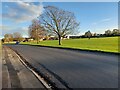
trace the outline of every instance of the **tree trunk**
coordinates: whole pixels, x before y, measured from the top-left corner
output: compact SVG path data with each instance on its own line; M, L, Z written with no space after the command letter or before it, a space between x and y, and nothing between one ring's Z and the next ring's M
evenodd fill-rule
M37 39L37 43L38 45L38 41Z
M61 44L61 37L62 36L58 35L59 43L60 46Z
M37 36L37 44L39 44L39 38Z
M36 29L36 33L37 39L37 45L39 41L38 36L39 38L38 33L38 29Z

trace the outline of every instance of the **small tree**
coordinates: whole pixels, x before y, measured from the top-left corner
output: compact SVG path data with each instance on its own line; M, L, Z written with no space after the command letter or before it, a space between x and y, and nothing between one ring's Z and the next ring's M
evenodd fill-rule
M22 41L23 39L22 35L20 34L22 33L16 32L12 34L14 35L13 36L14 40L18 41Z
M85 37L89 38L90 39L92 35L93 34L89 31L85 32Z
M105 30L105 35L108 36L109 36L113 33L109 30L107 30L106 32Z
M4 40L7 42L13 41L13 35L11 34L5 34L4 36Z
M30 37L34 39L35 40L37 40L37 45L39 41L39 39L43 39L45 36L46 35L44 27L40 25L38 20L36 19L35 18L32 22L32 25L29 26L29 33Z
M120 30L116 29L113 29L112 34L115 35L119 35L120 34Z
M79 24L76 20L74 14L74 13L60 9L56 7L52 6L47 6L43 8L45 9L43 14L38 17L41 24L42 25L43 25L48 32L53 34L53 33L57 35L58 36L59 44L60 46L61 44L61 37L63 37L67 35L68 34L72 33L76 31L79 25Z

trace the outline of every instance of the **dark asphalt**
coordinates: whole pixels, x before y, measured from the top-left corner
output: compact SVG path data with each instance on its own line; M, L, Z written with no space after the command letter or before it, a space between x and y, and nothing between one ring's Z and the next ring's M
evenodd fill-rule
M23 45L8 45L11 47L15 50L17 50L22 56L28 60L28 62L39 68L39 64L41 64L43 65L51 71L58 75L59 76L67 83L68 83L68 86L72 88L117 88L118 86L118 56L116 55L106 54L98 53L94 53L79 51L81 52L75 51L66 50L60 49L56 49L44 47L39 47Z
M41 82L37 79L35 75L22 64L19 58L15 53L14 51L9 48L5 47L3 47L2 50L2 86L3 90L6 89L4 90L8 90L10 89L11 90L11 88L14 90L14 89L16 90L15 88L22 90L23 90L25 89L23 88L27 88L25 90L28 89L28 88L34 90L34 88L36 88L45 89L45 88ZM9 89L7 89L8 87Z

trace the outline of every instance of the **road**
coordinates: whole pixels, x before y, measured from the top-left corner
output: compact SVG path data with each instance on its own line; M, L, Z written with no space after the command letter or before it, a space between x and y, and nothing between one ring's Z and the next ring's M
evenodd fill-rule
M27 88L25 89L30 88L32 89L37 88L44 89L45 87L43 85L30 70L25 67L21 62L17 55L10 49L6 47L3 47L2 52L2 61L1 59L2 63L2 89L4 90L6 87L6 89L9 88L13 88L11 89L17 88L21 89L23 88Z
M59 49L43 47L39 47L23 45L9 45L12 49L17 50L21 56L25 58L28 62L39 69L41 65L43 66L52 73L53 73L60 78L66 83L67 83L68 87L73 88L117 88L118 86L118 57L117 55L105 54L99 53L95 53L80 51L74 51Z

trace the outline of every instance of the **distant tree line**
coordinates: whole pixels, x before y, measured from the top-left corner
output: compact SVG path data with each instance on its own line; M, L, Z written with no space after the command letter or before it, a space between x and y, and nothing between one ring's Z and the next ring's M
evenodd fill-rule
M116 29L113 29L113 31L109 30L105 31L105 34L103 35L108 36L120 36L120 30Z
M103 33L105 34L101 34L93 33L89 31L85 32L85 34L79 37L82 38L87 38L91 39L89 38L100 37L109 37L116 36L120 36L120 30L118 29L114 29L111 31L112 30L107 30Z
M111 31L112 30L107 30L102 34L92 33L90 30L84 33L86 34L77 36L76 35L70 36L68 37L72 39L79 38L89 38L87 39L94 38L105 37L109 37L120 36L120 30L118 29L114 29Z
M23 41L24 38L22 37L21 33L17 32L16 32L12 34L7 33L9 34L5 34L3 40L2 38L2 42L9 42L7 43L14 41L20 41L18 42Z
M5 34L3 40L2 38L2 42L9 42L7 43L14 41L20 41L18 42L23 41L30 41L27 39L30 39L37 40L37 44L38 43L40 39L45 40L58 40L58 37L56 36L52 37L51 38L52 34L47 34L45 28L41 26L37 23L38 21L39 20L34 20L33 19L32 24L33 25L29 26L29 31L30 37L28 38L23 38L21 34L22 33L16 32L12 34ZM93 38L108 37L120 36L120 30L118 29L115 29L111 30L107 30L103 33L105 34L102 34L92 33L90 30L84 33L86 34L78 36L74 35L68 37L72 39L79 38L89 38L87 39ZM67 35L63 37L63 38L67 38Z

